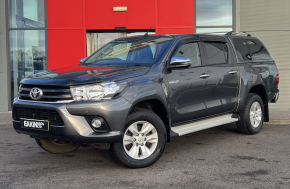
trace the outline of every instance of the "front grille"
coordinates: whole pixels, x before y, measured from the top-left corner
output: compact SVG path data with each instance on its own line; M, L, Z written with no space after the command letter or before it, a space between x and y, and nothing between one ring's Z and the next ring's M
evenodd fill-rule
M49 121L49 125L62 126L64 125L64 123L57 111L53 110L39 109L23 108L17 107L13 107L13 120L15 120L19 121L21 119L19 118L30 119L41 120L45 120Z
M30 96L30 92L32 88L36 87L42 90L43 94L43 96L38 100L36 101L43 101L52 102L68 100L73 100L73 98L72 96L69 88L60 87L56 86L47 86L29 85L24 85L22 84L19 89L19 94L18 92L19 98L19 99L35 101L37 100L33 100Z

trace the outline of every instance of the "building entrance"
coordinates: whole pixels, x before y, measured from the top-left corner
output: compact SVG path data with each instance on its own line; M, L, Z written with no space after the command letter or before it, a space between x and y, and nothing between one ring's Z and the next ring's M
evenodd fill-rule
M87 46L87 56L89 56L92 54L104 45L113 40L122 37L126 37L138 35L143 35L147 32L145 31L133 31L115 32L109 31L107 32L87 32L86 36ZM155 32L150 32L147 34L155 34Z

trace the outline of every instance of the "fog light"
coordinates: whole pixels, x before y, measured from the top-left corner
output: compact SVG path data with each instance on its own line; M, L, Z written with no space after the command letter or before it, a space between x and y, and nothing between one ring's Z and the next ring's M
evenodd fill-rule
M96 118L92 120L91 125L95 128L100 128L102 125L102 120L98 119L100 118Z
M87 121L91 127L94 131L95 132L99 132L97 133L102 132L100 133L104 132L108 132L110 131L108 126L105 120L104 119L104 118L97 116L87 116L85 117Z

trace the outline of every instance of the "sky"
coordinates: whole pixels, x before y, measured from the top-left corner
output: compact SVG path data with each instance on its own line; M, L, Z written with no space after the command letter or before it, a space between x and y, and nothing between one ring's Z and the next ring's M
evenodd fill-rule
M197 26L227 26L232 25L232 0L196 0L196 20Z

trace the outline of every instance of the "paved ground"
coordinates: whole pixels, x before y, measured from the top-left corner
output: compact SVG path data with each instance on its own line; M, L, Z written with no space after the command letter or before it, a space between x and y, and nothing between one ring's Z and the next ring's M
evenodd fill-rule
M166 146L165 152L159 161L151 167L142 169L129 169L123 168L113 162L106 151L99 150L89 147L80 149L75 152L63 155L55 155L45 152L37 146L34 140L25 135L20 135L14 132L11 125L1 125L0 130L0 188L69 188L175 188L290 188L290 125L265 125L261 133L254 136L250 136L239 134L233 125L226 125L177 138L173 138L171 143Z

